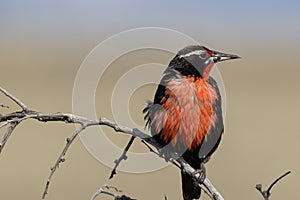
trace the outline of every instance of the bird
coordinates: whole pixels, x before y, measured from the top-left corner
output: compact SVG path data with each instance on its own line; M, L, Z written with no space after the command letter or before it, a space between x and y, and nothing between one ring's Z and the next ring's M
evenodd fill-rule
M148 101L146 106L143 110L146 125L150 130L152 137L163 147L161 152L167 157L171 153L179 154L186 162L198 172L201 172L202 182L205 178L206 172L204 165L219 146L224 130L222 111L222 101L217 82L210 74L211 71L215 64L222 61L241 58L238 55L228 54L213 50L201 45L190 45L178 51L177 53L169 63L164 72L155 94L153 103ZM190 174L188 174L181 170L182 189L183 199L186 200L199 199L201 194L201 189Z

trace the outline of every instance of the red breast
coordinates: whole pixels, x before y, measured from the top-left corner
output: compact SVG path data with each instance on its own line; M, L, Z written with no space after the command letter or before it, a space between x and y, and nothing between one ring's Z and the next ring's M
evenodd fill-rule
M166 84L166 94L168 98L162 106L164 109L164 113L160 116L164 119L155 119L156 122L163 120L163 133L160 135L162 140L164 140L167 144L171 139L173 145L183 145L190 150L191 150L200 145L205 136L209 131L210 127L216 122L216 115L213 111L212 106L217 97L216 93L210 85L202 78L195 78L192 76L191 76L180 79L174 79Z

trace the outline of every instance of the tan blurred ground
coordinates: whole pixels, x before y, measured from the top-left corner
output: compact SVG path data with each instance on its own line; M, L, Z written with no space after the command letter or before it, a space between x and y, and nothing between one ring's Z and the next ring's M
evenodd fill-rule
M299 77L300 71L298 59L299 45L294 45L278 48L275 41L263 45L263 48L258 48L254 45L241 45L235 44L222 46L219 50L237 53L242 56L242 60L218 64L225 83L227 93L227 106L226 131L220 147L207 166L208 176L226 199L237 199L252 200L261 198L254 188L256 183L261 182L264 186L289 169L293 173L274 188L272 200L287 199L297 199L300 194L298 188L300 181L299 165L300 117L300 81ZM97 41L90 43L83 43L75 48L61 41L50 45L50 48L35 46L21 46L17 44L3 44L0 54L0 85L25 102L29 107L42 112L72 112L72 89L77 70L88 52L96 45ZM39 123L35 121L25 121L13 133L0 157L0 193L1 199L40 199L50 167L57 157L65 142L65 138L74 131L74 126L61 123ZM179 171L173 166L152 173L138 174L119 173L111 182L107 180L110 169L102 165L89 154L78 139L70 149L63 164L54 176L47 199L52 200L70 199L75 200L89 199L98 187L106 183L116 186L127 194L140 199L163 199L164 193L171 199L178 199L181 193ZM130 104L131 114L138 123L143 123L141 111L147 98L151 98L155 90L154 86L147 86L137 91L132 98ZM137 57L128 56L126 61L114 63L115 77L108 78L99 88L96 99L108 103L109 101L100 99L111 92L111 85L118 75L119 70L117 66L121 63L123 68L150 60L147 56L136 62ZM119 145L125 144L129 137L108 132L109 137ZM109 107L105 105L97 105L98 115L110 117ZM0 102L17 108L3 96L0 94ZM171 58L167 54L161 57L157 56L158 61L167 62ZM214 48L220 46L213 43ZM6 109L0 108L1 113ZM135 149L140 151L140 146Z

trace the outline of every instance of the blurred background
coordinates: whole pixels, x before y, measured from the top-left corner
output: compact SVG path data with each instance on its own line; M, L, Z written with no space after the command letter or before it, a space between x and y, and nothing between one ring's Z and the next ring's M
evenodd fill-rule
M0 1L0 86L16 96L33 109L44 113L63 112L72 112L72 96L73 86L77 71L85 58L94 47L109 37L122 31L134 28L149 26L168 28L182 32L210 48L239 55L244 59L236 61L220 63L218 67L222 75L226 90L227 102L227 113L225 123L225 134L218 150L207 165L207 176L226 199L237 199L241 197L246 200L263 199L255 189L255 184L262 183L265 188L276 178L288 170L293 172L273 188L271 200L288 199L295 199L299 197L300 171L299 151L300 131L299 123L300 115L300 81L299 77L300 69L298 58L300 50L300 1L252 1L246 2L228 1L224 2L210 1L122 1L72 1L68 0L40 1L35 0L23 1ZM75 130L75 126L57 122L43 124L30 119L18 126L9 140L0 156L0 189L1 199L40 199L51 166L54 162L65 144L65 139ZM138 174L119 172L113 180L108 180L111 169L99 162L90 155L78 138L71 147L66 156L66 160L56 173L52 181L47 199L51 200L68 199L76 200L89 199L98 188L106 183L117 187L132 197L139 199L163 199L165 194L171 199L181 199L180 171L172 165L154 172ZM148 50L140 53L130 54L115 61L99 84L95 98L97 115L112 118L110 98L114 84L122 74L136 65L155 61L167 65L173 54ZM145 104L146 99L152 99L156 88L154 84L141 87L133 94L128 105L130 114L136 123L143 127L143 116L141 111ZM125 145L130 137L115 133L107 128L105 132L114 144L121 147ZM19 109L1 93L0 102L10 106L10 109L0 108L0 114ZM132 150L138 152L148 150L137 142ZM208 199L204 193L201 199ZM109 199L105 196L98 199ZM0 132L4 134L4 128Z

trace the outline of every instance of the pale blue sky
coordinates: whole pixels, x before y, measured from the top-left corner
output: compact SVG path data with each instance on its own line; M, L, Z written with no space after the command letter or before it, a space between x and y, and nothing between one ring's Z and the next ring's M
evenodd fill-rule
M300 1L280 1L276 0L272 1L261 1L257 0L251 1L198 1L194 0L188 1L181 1L177 0L167 1L153 0L149 1L141 0L110 0L102 1L96 0L92 1L76 0L54 0L50 1L30 0L25 1L19 0L0 0L0 38L5 41L10 39L22 41L35 40L48 41L73 38L73 40L102 40L121 31L136 27L153 26L175 29L191 36L198 40L213 41L217 43L234 41L239 43L247 42L251 44L258 44L261 42L272 42L276 41L293 43L294 42L299 44L300 38Z

